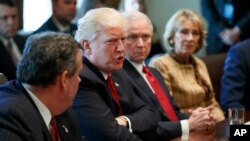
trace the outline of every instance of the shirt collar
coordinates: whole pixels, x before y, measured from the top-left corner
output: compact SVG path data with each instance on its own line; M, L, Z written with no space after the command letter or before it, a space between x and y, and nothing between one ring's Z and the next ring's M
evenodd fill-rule
M49 110L36 96L36 95L29 90L26 84L22 83L22 84L30 96L32 100L33 100L39 111L48 129L49 131L50 129L50 122L52 118L52 116Z
M70 25L65 26L61 24L61 23L54 19L53 20L53 21L59 30L59 31L63 32L70 31Z
M145 66L145 65L144 61L143 63L136 63L127 58L127 59L137 71L141 74L144 72L142 72L143 66Z
M0 39L4 45L6 47L8 43L8 41L12 42L13 44L14 40L15 39L11 38L7 39L3 37L0 37Z
M108 73L101 71L100 71L103 76L106 81L108 77Z

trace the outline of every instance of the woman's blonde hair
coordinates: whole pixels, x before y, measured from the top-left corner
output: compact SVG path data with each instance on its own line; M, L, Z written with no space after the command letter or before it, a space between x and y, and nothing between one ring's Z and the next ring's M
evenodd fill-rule
M174 43L173 39L174 35L177 31L183 24L184 22L188 20L192 22L196 25L198 26L199 33L200 37L199 41L199 45L196 50L195 52L199 51L201 47L205 46L206 42L205 40L206 38L206 33L204 25L204 22L201 16L194 11L193 11L189 9L183 9L178 11L170 18L165 27L165 31L163 35L164 45L167 49L168 50L169 50L168 45L171 47L174 47Z

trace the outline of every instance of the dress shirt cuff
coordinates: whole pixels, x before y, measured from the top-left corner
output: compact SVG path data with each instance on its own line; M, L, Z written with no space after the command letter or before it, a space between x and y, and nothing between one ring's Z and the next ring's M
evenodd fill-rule
M132 125L130 119L128 117L124 116L121 116L126 119L128 126L129 131L132 133L133 133L132 129Z
M188 140L189 134L189 127L188 120L182 120L180 121L181 125L182 133L181 140Z

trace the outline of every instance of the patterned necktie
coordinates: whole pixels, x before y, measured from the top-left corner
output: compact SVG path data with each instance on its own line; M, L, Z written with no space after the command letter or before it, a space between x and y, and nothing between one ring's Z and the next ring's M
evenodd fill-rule
M55 118L52 118L50 123L51 129L51 131L52 141L60 141L60 137L56 122Z
M146 77L151 86L155 93L155 95L163 110L167 115L169 117L170 121L178 121L177 117L173 108L168 98L165 94L163 90L162 89L160 84L152 74L147 67L143 66L143 73L147 74L146 75Z
M12 60L15 65L16 66L17 66L19 61L13 49L12 43L11 40L8 40L7 45L7 51L8 51L10 56Z
M120 102L119 97L116 90L112 79L110 74L109 73L107 80L106 79L108 87L110 90L112 94L113 100L115 101L119 108L119 116L122 115L123 115L123 113Z

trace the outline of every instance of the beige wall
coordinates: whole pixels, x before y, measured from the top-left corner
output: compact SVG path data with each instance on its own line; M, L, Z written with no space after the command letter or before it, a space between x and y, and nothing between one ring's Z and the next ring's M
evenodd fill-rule
M155 25L157 29L158 36L161 40L162 35L164 31L165 25L168 19L178 10L183 8L187 8L192 9L197 12L200 13L200 0L145 0L146 2L147 8L147 12L152 21ZM204 48L196 55L200 56L204 56L205 54L205 50Z

